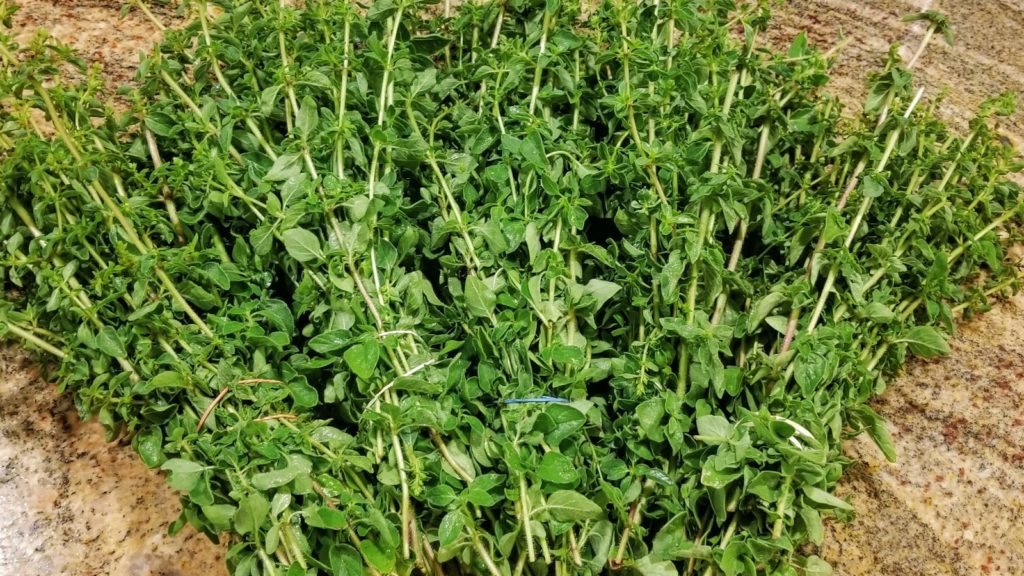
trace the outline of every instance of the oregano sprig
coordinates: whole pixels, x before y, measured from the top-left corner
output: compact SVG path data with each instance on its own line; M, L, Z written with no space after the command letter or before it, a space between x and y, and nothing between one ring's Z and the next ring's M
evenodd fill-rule
M769 18L766 2L510 0L438 7L422 0L379 0L368 6L317 0L195 0L182 6L187 23L169 28L137 1L166 38L142 61L125 110L112 108L101 80L66 47L43 34L24 47L0 35L0 332L49 357L56 380L115 437L129 438L147 466L162 469L184 505L173 532L189 523L215 540L229 539L228 562L236 574L596 574L619 570L646 575L827 573L825 561L795 552L823 537L822 518L851 508L830 492L848 464L841 442L866 431L889 459L896 457L884 421L866 403L910 355L941 356L956 314L980 310L1019 283L1006 246L1020 239L1021 190L1009 177L1021 167L994 127L1016 102L1008 95L987 102L962 136L938 118L936 100L914 88L911 71L933 37L950 29L938 13L917 15L930 24L912 61L903 63L895 46L871 82L863 116L849 119L825 89L834 52L818 53L802 34L782 53L757 41ZM0 0L0 15L7 21L14 7Z

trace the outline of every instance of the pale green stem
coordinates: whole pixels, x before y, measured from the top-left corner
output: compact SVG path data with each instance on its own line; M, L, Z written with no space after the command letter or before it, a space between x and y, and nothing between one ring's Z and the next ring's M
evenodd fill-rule
M528 558L531 563L536 561L536 557L535 546L530 522L531 512L528 499L528 494L525 475L520 475L519 485L520 483L520 512L522 516L521 520L524 528L524 535L527 547Z
M838 274L839 264L834 262L830 267L829 272L807 326L807 334L813 332L819 320ZM861 224L872 202L872 197L864 195L843 245L848 250L851 246L859 230ZM897 127L890 135L885 150L876 167L875 171L880 173L885 169L901 132L901 127ZM922 96L925 89L921 88L905 112L904 119L908 119Z
M9 321L4 321L8 331L19 338L36 346L42 350L62 360L65 358L65 353L56 347L37 336L30 331L23 328Z
M539 50L536 63L529 105L529 114L534 114L536 103L540 88L543 72L543 59L545 55L548 31L551 24L552 16L550 12L545 9L542 25L542 31L539 44Z

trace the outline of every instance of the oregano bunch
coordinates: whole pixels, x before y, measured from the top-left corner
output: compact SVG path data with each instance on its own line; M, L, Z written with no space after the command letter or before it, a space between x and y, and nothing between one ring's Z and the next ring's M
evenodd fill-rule
M984 104L965 135L950 130L935 113L940 97L914 88L911 70L934 36L948 36L949 23L937 12L921 13L929 31L908 64L893 49L871 83L863 114L851 118L826 90L833 53L819 53L799 34L786 52L768 48L759 37L771 20L766 2L487 0L455 6L417 0L379 0L367 6L341 0L195 0L181 5L187 24L169 29L137 1L165 38L140 64L137 82L112 99L97 72L44 32L24 47L0 35L0 281L0 333L40 353L83 414L97 418L181 493L183 511L172 532L188 524L227 546L233 575L467 574L826 575L832 569L803 546L822 541L824 516L848 517L853 508L831 492L847 464L841 442L866 431L890 460L896 457L884 423L868 404L910 355L942 356L955 319L1018 287L1016 265L1005 249L1019 239L1022 190L1008 177L1022 167L997 130L1016 102L1006 94ZM15 7L0 0L6 27Z

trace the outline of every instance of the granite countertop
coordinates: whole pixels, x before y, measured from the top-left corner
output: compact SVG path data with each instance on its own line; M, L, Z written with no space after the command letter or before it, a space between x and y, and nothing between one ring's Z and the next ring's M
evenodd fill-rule
M60 396L53 385L41 379L26 354L10 349L0 350L0 511L0 576L70 575L87 576L106 574L117 576L218 576L225 573L221 550L190 528L173 538L166 535L168 525L177 517L180 509L176 494L164 482L158 473L148 470L129 447L106 443L101 427L95 422L81 423L69 396Z
M848 444L847 452L857 463L840 483L839 496L849 496L857 514L850 524L830 524L820 554L835 565L839 574L858 576L871 574L902 576L1024 575L1024 342L1024 295L1020 295L962 326L951 344L952 356L934 362L917 361L876 401L876 409L887 419L900 460L890 465L865 435Z
M1019 296L962 325L947 359L913 362L875 403L887 419L901 460L890 465L864 436L848 444L848 453L857 463L840 484L839 493L851 499L857 511L852 523L829 523L826 541L817 553L831 562L840 576L1024 575L1024 367L1024 296ZM0 575L224 576L223 549L188 528L173 538L165 532L180 510L177 498L158 473L146 469L128 446L107 443L97 423L80 423L69 398L59 396L21 351L0 348L0 511ZM831 88L855 109L863 94L865 73L876 68L891 42L901 41L914 47L924 29L899 22L902 14L928 8L945 11L954 23L958 43L952 48L935 41L916 74L930 95L949 92L941 111L952 122L963 127L982 98L1010 89L1024 94L1024 4L1019 0L792 0L778 9L770 40L784 44L802 28L818 46L831 46L842 32L848 39ZM20 0L23 9L14 22L22 35L42 26L102 66L112 87L131 80L138 54L157 36L138 13L119 19L120 0ZM1024 115L1018 113L1002 127L1007 139L1024 141Z

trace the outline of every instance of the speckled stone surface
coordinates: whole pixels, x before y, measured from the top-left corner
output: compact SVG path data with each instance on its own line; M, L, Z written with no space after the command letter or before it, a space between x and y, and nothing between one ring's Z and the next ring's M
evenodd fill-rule
M841 484L840 495L850 496L858 516L849 524L831 524L821 554L835 564L839 573L854 576L871 574L900 575L1024 575L1024 321L1024 297L1018 296L990 313L964 324L951 344L953 352L949 358L931 362L918 361L880 397L875 406L887 419L899 454L899 463L889 465L865 436L850 443L846 452L858 463Z
M41 379L26 355L9 348L0 350L0 576L70 575L81 576L219 576L224 573L221 549L189 528L173 538L166 535L167 527L177 516L180 509L176 496L157 473L147 469L128 446L106 444L102 429L94 422L80 423L69 397L58 395L53 385Z
M1024 576L1024 295L961 327L949 358L931 362L914 362L877 402L877 409L888 418L901 461L889 465L865 437L851 442L846 450L857 463L842 481L839 491L853 502L857 516L849 523L830 522L825 542L818 553L832 563L838 576ZM173 539L164 535L179 509L176 496L157 473L146 469L128 447L106 444L98 424L80 424L70 403L40 378L21 354L0 349L0 576L82 575L147 576L225 576L221 549L188 529ZM924 32L923 27L899 22L902 14L929 8L945 11L954 23L957 42L952 49L936 41L915 71L928 96L949 93L941 110L952 123L963 128L980 100L1005 90L1024 92L1024 0L791 0L778 8L770 39L783 45L803 28L816 45L830 47L842 33L849 41L836 67L831 90L841 95L852 113L864 95L866 73L877 68L891 42L903 42L909 55ZM112 87L131 80L139 52L156 37L153 28L136 13L120 21L118 0L20 0L25 8L15 21L23 32L42 25L102 66ZM1024 115L1019 113L1004 124L1004 134L1014 142L1024 142Z
M914 68L915 81L926 88L925 99L944 93L946 97L940 109L946 120L958 127L965 128L978 104L986 98L1009 90L1024 95L1024 0L790 0L776 10L771 38L782 45L799 30L806 30L810 41L820 47L831 47L841 36L848 41L835 67L830 90L842 96L848 112L858 112L866 92L866 76L878 69L892 43L902 43L901 54L908 59L917 48L926 28L923 23L908 24L901 20L904 15L926 9L938 10L948 16L953 26L954 44L951 48L937 36ZM1019 111L1004 124L1004 134L1024 150L1024 112Z

